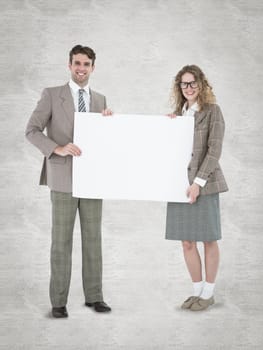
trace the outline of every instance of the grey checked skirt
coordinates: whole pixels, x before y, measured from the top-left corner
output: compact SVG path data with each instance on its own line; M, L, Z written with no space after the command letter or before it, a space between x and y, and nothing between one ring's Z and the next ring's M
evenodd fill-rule
M169 202L167 206L166 231L166 239L173 240L177 240L200 241L204 242L215 241L221 239L220 209L219 202L219 193L208 195L201 195L194 204L184 203L175 203Z

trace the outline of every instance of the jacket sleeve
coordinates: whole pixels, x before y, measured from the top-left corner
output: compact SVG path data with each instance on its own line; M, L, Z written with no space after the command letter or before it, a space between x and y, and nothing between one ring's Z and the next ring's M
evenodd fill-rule
M222 113L218 105L213 105L213 110L212 108L209 130L209 134L207 144L207 151L204 159L196 175L198 177L205 180L208 180L209 175L214 172L214 171L218 165L218 162L221 155L223 138L224 136L225 125Z
M27 139L34 145L48 158L50 157L54 150L58 145L52 140L48 137L43 132L52 116L52 109L51 98L48 89L44 89L41 97L37 105L30 118L26 128L25 134Z

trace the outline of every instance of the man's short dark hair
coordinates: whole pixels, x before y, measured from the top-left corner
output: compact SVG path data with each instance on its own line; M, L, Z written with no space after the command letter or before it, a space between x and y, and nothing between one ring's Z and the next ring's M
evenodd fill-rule
M79 54L83 54L89 57L92 61L92 64L93 66L96 58L96 55L94 51L89 47L80 45L75 45L71 50L69 54L69 61L71 65L72 63L73 55Z

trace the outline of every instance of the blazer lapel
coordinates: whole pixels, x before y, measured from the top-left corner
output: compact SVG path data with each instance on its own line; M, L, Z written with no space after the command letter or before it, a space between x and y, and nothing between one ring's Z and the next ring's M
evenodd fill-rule
M195 126L197 126L203 119L207 114L207 111L205 107L203 110L199 112L195 112Z
M73 98L71 93L70 88L68 84L67 84L62 87L60 95L62 108L63 109L68 120L73 127L74 124L74 114L75 110Z
M92 90L90 88L90 107L89 105L90 109L89 108L90 112L96 112L96 108L94 98L94 94Z

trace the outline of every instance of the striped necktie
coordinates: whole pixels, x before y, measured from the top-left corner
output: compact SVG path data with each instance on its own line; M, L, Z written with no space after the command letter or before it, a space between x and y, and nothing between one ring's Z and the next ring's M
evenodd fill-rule
M78 109L79 112L86 112L86 109L83 95L84 91L84 89L79 89L79 94Z

